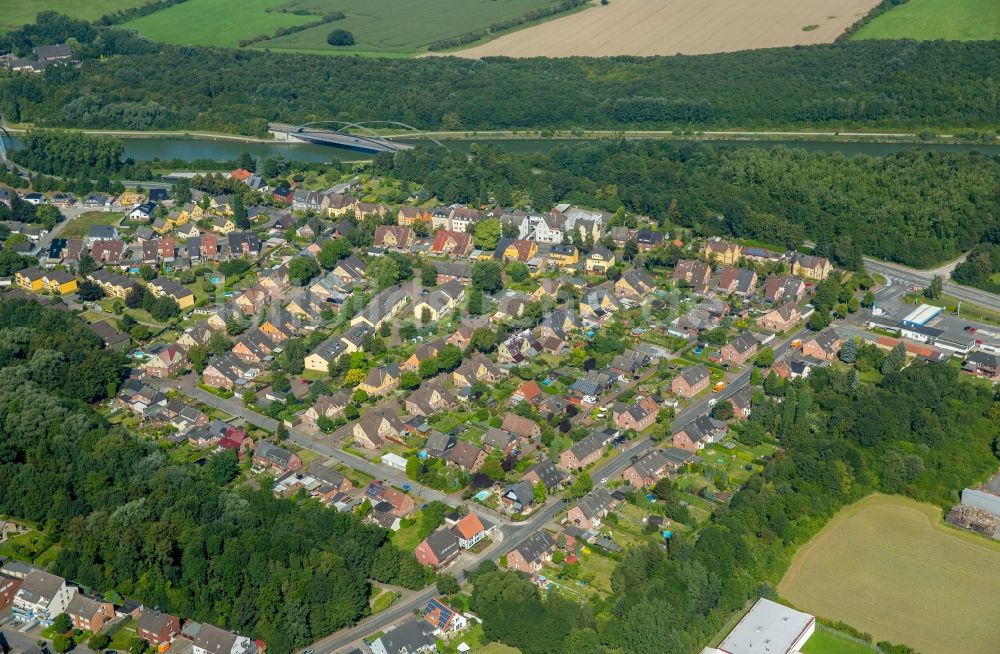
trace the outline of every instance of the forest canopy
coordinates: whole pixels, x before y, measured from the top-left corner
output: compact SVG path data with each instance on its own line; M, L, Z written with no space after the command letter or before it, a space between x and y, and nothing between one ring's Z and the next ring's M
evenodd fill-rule
M357 621L368 611L369 579L418 589L425 584L424 571L412 554L399 552L390 542L384 529L362 523L357 517L324 508L312 500L275 499L266 483L259 489L222 487L212 476L212 467L174 462L160 446L112 425L85 404L114 393L121 362L78 317L23 300L0 300L0 513L44 525L47 537L60 546L53 572L100 592L113 591L185 617L215 623L267 641L269 651L285 654Z
M840 265L856 269L860 253L922 267L953 258L1000 230L1000 160L979 154L910 150L878 158L782 148L746 148L645 140L566 145L539 155L508 154L489 144L479 147L474 157L437 149L417 149L375 159L376 172L424 185L426 192L444 202L485 203L493 200L503 206L521 202L546 211L556 202L570 202L614 211L621 207L638 214L696 229L700 233L730 235L793 248L811 239Z
M901 372L890 373L877 384L859 384L854 371L819 367L807 379L780 385L783 403L759 397L747 425L739 427L779 441L783 449L761 474L752 477L694 538L676 535L666 551L650 544L626 551L611 577L613 595L605 601L577 604L550 593L544 600L532 582L513 574L485 570L475 576L471 607L484 618L484 636L520 648L524 654L603 654L622 651L632 654L689 654L710 640L751 598L772 596L795 550L817 532L840 508L875 491L905 495L947 507L958 501L957 491L996 472L1000 408L989 386L962 379L956 365L916 363Z
M383 59L320 56L165 45L148 42L119 28L95 27L46 14L52 27L30 25L6 36L8 46L18 50L49 38L74 36L81 68L51 67L41 75L10 75L0 79L0 108L11 122L29 121L40 126L145 129L202 129L265 135L268 120L300 124L312 120L397 120L425 129L743 128L880 126L916 130L936 126L995 127L1000 121L994 61L1000 60L1000 41L959 42L865 41L700 56L473 60L455 58Z

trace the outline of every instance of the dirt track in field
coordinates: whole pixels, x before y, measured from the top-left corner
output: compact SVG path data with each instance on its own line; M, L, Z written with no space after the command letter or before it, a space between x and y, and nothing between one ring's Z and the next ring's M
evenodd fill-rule
M470 58L493 56L530 57L703 54L831 42L849 26L873 8L879 0L611 0L605 7L598 4L576 13L502 36L492 41L450 54ZM814 29L802 30L815 25Z

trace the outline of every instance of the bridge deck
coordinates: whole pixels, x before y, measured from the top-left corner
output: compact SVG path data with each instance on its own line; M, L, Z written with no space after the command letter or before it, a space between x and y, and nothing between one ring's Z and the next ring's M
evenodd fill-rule
M393 152L412 149L414 146L404 143L399 143L375 136L364 136L308 127L304 128L282 124L273 123L268 125L270 131L286 134L290 138L315 143L348 148L372 153Z

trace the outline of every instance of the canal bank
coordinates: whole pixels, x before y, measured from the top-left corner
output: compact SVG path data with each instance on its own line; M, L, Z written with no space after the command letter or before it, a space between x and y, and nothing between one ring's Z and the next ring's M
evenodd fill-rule
M994 156L1000 155L1000 144L952 141L921 141L909 134L880 134L876 135L796 132L716 132L685 136L654 132L586 132L581 135L561 134L545 137L508 133L430 132L451 151L468 152L473 144L489 144L511 153L545 153L561 145L607 141L623 138L668 140L681 145L688 143L705 143L717 148L769 148L776 147L799 148L809 151L841 153L845 155L884 156L910 149L946 152L980 152ZM178 160L189 162L199 160L232 161L245 152L255 157L283 157L287 159L317 163L367 161L372 155L330 146L220 135L155 132L151 133L92 131L122 139L126 156L137 161L163 161ZM397 135L393 139L415 145L440 146L423 137ZM16 131L5 139L8 149L21 147Z

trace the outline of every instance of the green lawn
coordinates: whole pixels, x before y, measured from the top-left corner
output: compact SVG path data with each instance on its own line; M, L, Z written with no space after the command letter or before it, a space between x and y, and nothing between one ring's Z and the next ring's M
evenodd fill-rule
M378 613L387 609L394 603L397 597L395 592L386 590L380 593L372 599L371 603L372 613Z
M419 524L414 524L408 527L403 527L392 535L392 541L399 549L405 552L412 552L423 539L419 536Z
M25 533L7 538L0 546L0 555L21 559L32 560L43 551L44 543L44 537L41 532L32 530Z
M124 27L137 30L144 36L152 40L176 44L207 45L237 47L240 40L252 38L262 34L271 35L280 27L288 27L317 21L319 17L310 15L300 16L289 13L267 12L266 9L280 7L282 0L241 0L236 7L231 0L189 0L183 3L125 23Z
M354 53L416 53L435 41L486 28L496 22L520 16L533 9L555 5L557 0L469 0L459 3L442 0L412 0L402 3L391 0L290 0L285 7L344 11L346 19L257 44L261 48L332 54L347 52ZM349 47L331 47L326 42L326 37L332 29L344 29L353 33L357 44Z
M38 11L51 10L77 18L92 20L121 9L145 4L145 0L87 0L83 2L76 0L3 0L0 4L3 8L0 12L0 33L34 21Z
M904 4L900 5L873 20L853 35L853 39L893 39L910 38L920 40L946 39L951 40L990 40L1000 38L1000 3L995 0L909 0Z
M877 651L874 647L862 644L840 633L828 629L820 625L813 635L802 649L803 654L872 654Z
M87 212L70 221L60 232L59 236L66 239L73 238L81 238L86 236L91 226L96 225L118 225L123 218L123 214L116 212Z

